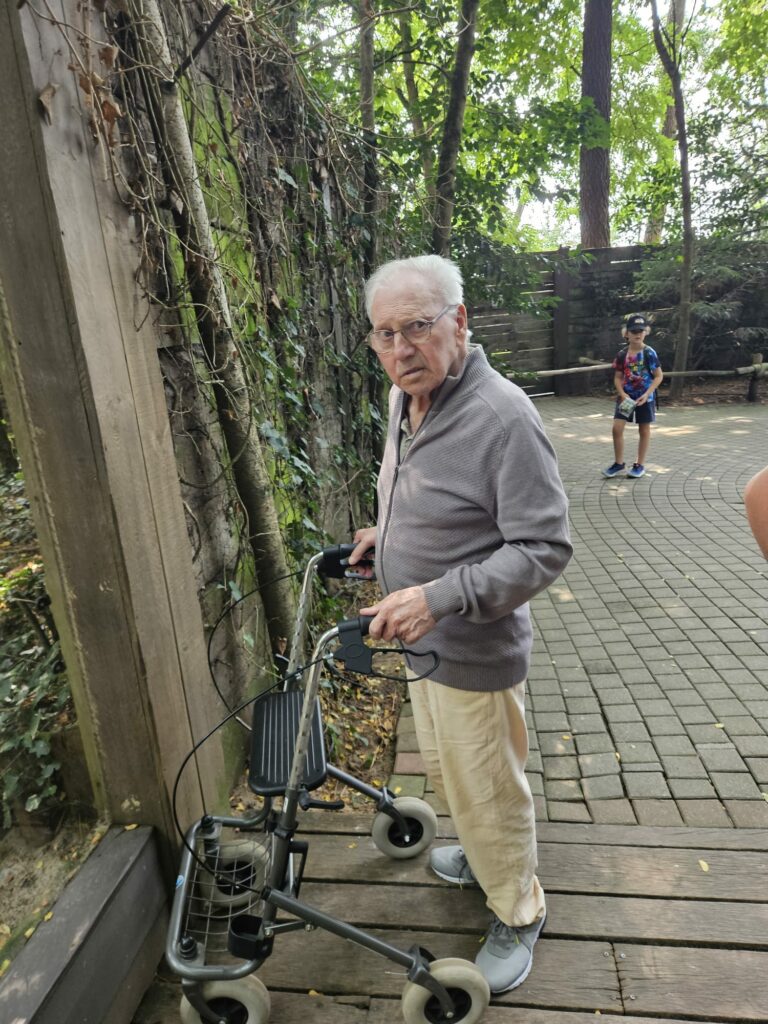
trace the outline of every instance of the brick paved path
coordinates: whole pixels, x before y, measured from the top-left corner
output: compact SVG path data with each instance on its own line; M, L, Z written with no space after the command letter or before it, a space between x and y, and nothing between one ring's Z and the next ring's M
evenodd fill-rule
M557 451L570 503L575 556L561 580L533 602L536 639L529 683L530 777L540 820L702 826L768 826L768 677L768 569L746 525L741 495L745 483L768 459L768 406L733 405L662 409L653 435L647 475L639 480L602 478L600 468L612 462L610 402L585 398L540 400L538 406ZM394 782L405 792L420 792L425 786L407 712L402 718ZM635 458L636 431L627 428L627 464Z

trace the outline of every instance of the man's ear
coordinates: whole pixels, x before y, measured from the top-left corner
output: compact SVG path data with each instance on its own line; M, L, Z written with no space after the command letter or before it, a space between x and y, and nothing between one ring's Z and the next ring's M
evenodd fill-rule
M468 316L466 308L463 304L458 304L457 308L456 319L457 325L461 333L462 333L465 337L468 329Z

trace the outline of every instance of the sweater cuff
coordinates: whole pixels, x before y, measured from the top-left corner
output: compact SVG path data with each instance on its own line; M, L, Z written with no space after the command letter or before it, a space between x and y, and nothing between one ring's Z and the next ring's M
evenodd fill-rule
M423 587L427 604L431 615L436 622L449 614L461 612L464 607L464 602L456 580L454 574L447 574L446 576L426 584Z

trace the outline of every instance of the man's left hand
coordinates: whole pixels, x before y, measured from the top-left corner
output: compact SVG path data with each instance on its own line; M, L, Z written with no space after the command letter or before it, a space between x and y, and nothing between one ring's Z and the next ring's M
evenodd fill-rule
M360 609L360 615L375 615L368 631L373 638L389 641L397 639L407 644L414 643L435 627L436 623L429 610L423 587L410 587L390 594L375 605L367 608Z

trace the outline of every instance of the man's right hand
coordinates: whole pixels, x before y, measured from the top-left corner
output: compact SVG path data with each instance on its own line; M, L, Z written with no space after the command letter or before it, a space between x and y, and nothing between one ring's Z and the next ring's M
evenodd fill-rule
M360 561L366 559L372 560L375 549L376 535L376 527L368 527L356 531L353 538L356 545L348 560L350 566L354 566ZM372 567L360 566L357 572L360 576L371 578L375 575Z

